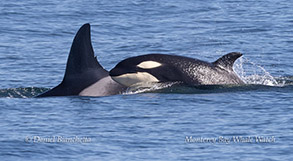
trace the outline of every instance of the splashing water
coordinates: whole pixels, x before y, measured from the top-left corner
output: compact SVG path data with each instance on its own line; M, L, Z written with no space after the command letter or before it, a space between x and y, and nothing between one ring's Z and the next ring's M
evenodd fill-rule
M284 85L284 81L283 83L278 83L278 81L268 72L262 67L249 60L246 58L241 57L238 60L235 64L233 68L234 70L243 81L247 84L254 84L270 86L282 86Z

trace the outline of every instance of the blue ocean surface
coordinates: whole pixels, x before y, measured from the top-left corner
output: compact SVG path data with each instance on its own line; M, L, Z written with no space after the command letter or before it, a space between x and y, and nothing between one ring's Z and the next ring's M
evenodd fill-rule
M158 1L144 0L82 1L68 0L28 1L11 0L0 2L0 153L0 160L165 160L293 160L293 56L293 1L275 0L260 1L202 0L197 1L185 0L164 0ZM133 88L120 95L101 97L82 97L78 96L39 98L33 97L59 84L63 78L67 59L73 38L80 26L89 22L91 26L93 48L100 63L105 69L110 70L120 61L129 57L152 53L172 54L190 57L212 62L223 55L234 51L243 53L243 57L235 62L234 69L247 84L243 86L211 86L166 88L158 86L143 88Z

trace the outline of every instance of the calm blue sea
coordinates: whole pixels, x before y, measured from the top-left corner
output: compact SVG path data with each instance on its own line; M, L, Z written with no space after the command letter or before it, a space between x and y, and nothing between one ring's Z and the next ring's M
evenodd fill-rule
M284 160L293 160L293 49L293 1L283 0L250 1L228 0L163 0L159 1L145 0L101 0L97 1L57 0L22 0L0 1L0 160L135 160ZM248 85L239 87L214 87L184 88L144 92L138 89L122 95L102 97L58 97L37 99L33 97L59 84L63 77L66 63L71 44L76 32L83 23L91 23L92 41L96 57L108 71L124 58L151 53L174 54L196 58L212 62L228 52L241 52L245 55L235 63L234 69Z

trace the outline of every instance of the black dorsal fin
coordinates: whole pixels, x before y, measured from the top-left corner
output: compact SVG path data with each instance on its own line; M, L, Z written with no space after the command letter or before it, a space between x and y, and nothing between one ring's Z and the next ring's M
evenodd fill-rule
M59 85L48 91L36 97L60 96L79 95L81 91L103 78L108 76L108 72L99 64L94 54L93 48L91 43L90 28L90 24L84 24L79 30L76 35L73 41L67 62L65 74L63 80Z
M90 24L87 23L82 26L77 33L74 39L72 44L67 62L64 80L69 76L71 75L78 74L82 73L90 69L93 69L102 68L102 67L98 62L94 55L93 47L92 46L91 41L90 28Z
M214 62L213 63L214 65L228 70L231 71L233 70L233 65L236 60L243 55L244 54L242 54L238 52L232 52L230 53L229 53L223 56Z

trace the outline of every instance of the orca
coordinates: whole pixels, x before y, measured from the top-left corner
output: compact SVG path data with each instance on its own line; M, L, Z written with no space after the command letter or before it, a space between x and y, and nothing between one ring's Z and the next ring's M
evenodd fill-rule
M79 30L76 35L74 39L72 44L67 62L65 74L62 82L57 86L52 89L41 94L36 97L62 96L72 96L76 95L81 96L105 96L119 94L126 90L126 87L112 80L107 70L104 69L99 63L94 55L93 48L91 42L90 28L90 24L84 24Z
M233 52L225 55L220 58L214 62L210 63L197 59L181 56L174 55L158 54L152 54L144 55L128 58L118 63L109 73L113 80L123 85L128 87L137 84L141 83L156 82L180 82L189 85L238 85L245 84L237 75L233 70L233 65L236 60L243 55L238 52Z

